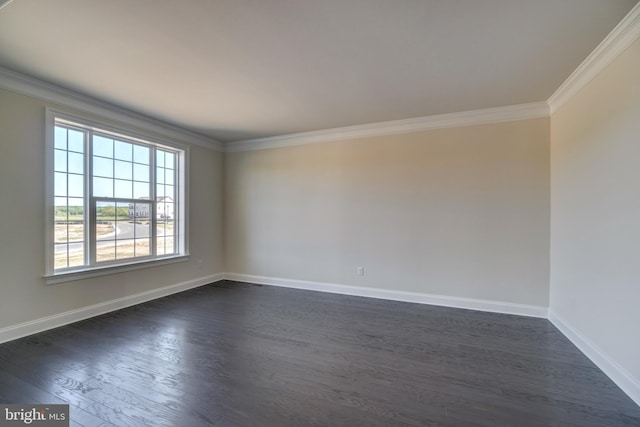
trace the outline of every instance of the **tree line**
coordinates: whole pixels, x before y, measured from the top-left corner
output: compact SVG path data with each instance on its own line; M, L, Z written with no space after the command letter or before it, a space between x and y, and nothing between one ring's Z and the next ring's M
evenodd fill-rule
M129 217L129 207L102 206L96 208L96 217ZM56 217L77 216L84 216L84 206L56 206L54 213Z

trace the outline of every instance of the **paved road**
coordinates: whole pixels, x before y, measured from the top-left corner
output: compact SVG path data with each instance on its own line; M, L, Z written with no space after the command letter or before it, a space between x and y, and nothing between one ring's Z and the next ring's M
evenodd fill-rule
M117 234L118 240L125 239L142 238L149 237L150 233L150 226L145 224L134 224L133 222L129 222L117 221L117 229L115 233L111 233L100 236L97 240L99 241L104 240L113 240Z
M150 231L150 226L139 224L134 224L133 222L117 221L117 231L108 234L102 235L98 238L97 246L99 247L109 245L113 239L117 236L118 240L149 237ZM80 250L83 248L83 243L71 243L68 247L69 251ZM60 244L55 246L55 252L67 252L67 245Z

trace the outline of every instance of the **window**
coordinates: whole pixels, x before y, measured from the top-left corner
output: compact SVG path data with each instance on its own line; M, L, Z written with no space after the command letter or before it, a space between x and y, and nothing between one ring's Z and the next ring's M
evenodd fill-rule
M132 133L97 124L61 113L49 111L49 161L50 173L48 213L50 232L47 257L47 275L52 276L103 269L177 257L186 255L185 172L186 148L138 137Z

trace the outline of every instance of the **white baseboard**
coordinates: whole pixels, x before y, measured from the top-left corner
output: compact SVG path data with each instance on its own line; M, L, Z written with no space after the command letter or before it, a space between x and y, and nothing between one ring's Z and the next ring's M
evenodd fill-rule
M421 293L344 285L310 281L276 278L233 273L223 273L224 279L259 284L325 292L399 301L467 309L542 318L547 318L548 311L546 307L519 304L495 301L446 296Z
M550 310L548 318L551 323L563 334L584 354L636 403L640 406L640 381L634 377L599 348L562 318Z
M212 275L206 276L172 285L96 304L38 319L0 329L0 343L6 342L82 320L117 310L176 293L208 284L222 279L223 275L220 273Z

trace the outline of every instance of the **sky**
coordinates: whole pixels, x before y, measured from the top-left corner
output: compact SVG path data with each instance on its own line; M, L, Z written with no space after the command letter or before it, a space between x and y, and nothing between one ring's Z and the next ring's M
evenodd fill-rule
M92 144L93 190L93 197L136 199L149 199L150 195L151 154L153 148L104 136L94 134ZM86 148L84 142L85 132L56 125L54 141L54 167L55 171L54 186L55 206L71 206L82 206L84 193L84 152ZM155 149L156 197L169 196L175 199L174 174L175 154L163 150Z

